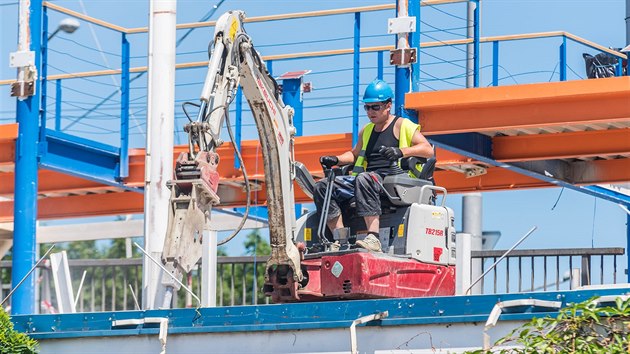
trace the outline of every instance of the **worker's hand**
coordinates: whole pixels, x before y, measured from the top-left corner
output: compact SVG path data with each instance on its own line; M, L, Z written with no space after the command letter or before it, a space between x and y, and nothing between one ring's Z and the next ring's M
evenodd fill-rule
M382 156L391 161L396 161L404 156L402 152L400 148L395 147L389 147L381 146L379 152Z
M321 165L326 167L329 168L338 164L339 160L336 156L321 156L320 159L320 163Z

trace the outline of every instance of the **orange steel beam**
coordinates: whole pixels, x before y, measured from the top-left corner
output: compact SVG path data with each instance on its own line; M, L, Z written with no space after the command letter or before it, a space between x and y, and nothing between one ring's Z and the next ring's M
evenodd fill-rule
M5 168L9 167L12 171L15 160L15 141L18 135L18 126L17 122L12 124L6 124L0 125L0 168Z
M514 136L504 136L492 138L492 155L496 161L507 162L559 159L581 157L609 156L630 154L630 129L616 129L545 134Z
M489 131L532 127L598 123L616 121L630 121L630 76L591 80L586 80L468 89L410 93L406 95L405 108L418 110L423 131L426 135Z
M131 192L120 192L118 193L92 194L75 196L43 198L38 200L38 220L52 219L102 216L107 215L142 213L144 205L143 194ZM463 174L452 171L437 171L435 177L439 185L448 187L450 193L456 193L474 191L489 191L524 188L552 187L551 184L504 169L495 167L487 170L487 174L467 179ZM222 196L221 207L231 207L244 206L246 202L246 195L233 189L227 190L227 186L221 185L218 193ZM9 222L13 220L13 201L0 202L0 222ZM257 192L252 192L252 205L266 205L266 196L263 183L263 189ZM295 185L295 203L308 203L313 202Z

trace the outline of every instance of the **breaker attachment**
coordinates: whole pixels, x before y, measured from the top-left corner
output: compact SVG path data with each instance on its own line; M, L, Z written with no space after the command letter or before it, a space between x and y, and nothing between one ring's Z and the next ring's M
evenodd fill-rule
M217 169L219 155L211 151L200 151L193 160L189 159L189 153L181 153L177 160L175 171L175 179L167 182L171 192L167 231L162 256L162 262L177 279L181 279L183 274L189 273L202 256L202 242L204 227L209 219L212 206L218 204L220 200L216 192L219 180ZM168 281L169 277L163 277L163 281Z

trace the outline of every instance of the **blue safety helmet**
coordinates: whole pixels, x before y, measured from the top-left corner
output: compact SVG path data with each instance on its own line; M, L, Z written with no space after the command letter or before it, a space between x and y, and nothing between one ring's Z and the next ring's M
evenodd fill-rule
M372 103L388 101L393 99L393 91L389 85L383 80L376 79L368 85L365 91L363 98L363 102L368 103Z

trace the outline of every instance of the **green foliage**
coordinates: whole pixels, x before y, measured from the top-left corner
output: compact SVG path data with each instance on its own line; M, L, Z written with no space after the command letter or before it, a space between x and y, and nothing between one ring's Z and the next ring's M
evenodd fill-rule
M626 353L630 352L630 299L624 301L620 298L617 298L614 306L598 307L597 298L593 298L581 303L572 304L561 310L557 317L534 318L529 322L514 330L509 334L495 343L495 347L500 346L514 346L518 348L503 349L479 350L467 353L471 354L494 353L516 353L520 354L547 353Z
M9 317L1 307L0 310L0 354L23 354L38 353L38 343L26 335L26 334L15 331Z

